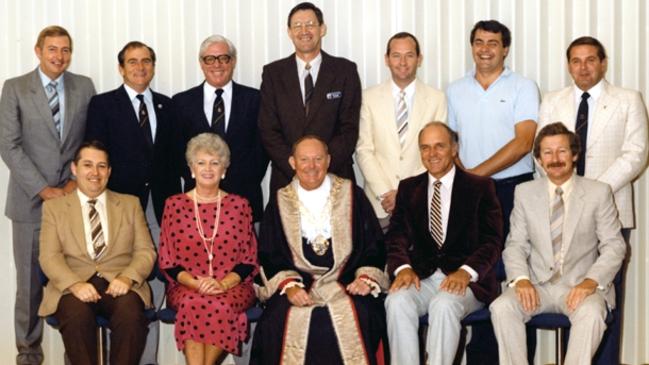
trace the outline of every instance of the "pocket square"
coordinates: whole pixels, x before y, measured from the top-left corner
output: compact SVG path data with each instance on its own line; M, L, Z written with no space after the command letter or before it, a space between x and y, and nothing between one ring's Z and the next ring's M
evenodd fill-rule
M340 98L342 97L342 92L340 91L333 91L335 92L330 92L326 94L326 98L329 100Z

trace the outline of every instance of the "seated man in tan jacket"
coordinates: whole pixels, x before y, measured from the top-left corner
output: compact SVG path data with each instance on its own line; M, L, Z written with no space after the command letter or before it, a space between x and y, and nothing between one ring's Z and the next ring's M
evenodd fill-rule
M155 253L142 209L136 197L116 193L106 189L111 170L107 151L100 142L92 141L81 145L71 166L72 173L76 178L78 189L62 197L44 202L43 209L39 261L44 273L49 279L39 311L40 316L53 315L59 322L66 352L72 364L91 364L97 361L97 336L95 316L100 313L110 319L111 345L110 356L111 364L137 364L144 348L148 323L143 313L145 307L151 307L150 289L146 281L155 261Z

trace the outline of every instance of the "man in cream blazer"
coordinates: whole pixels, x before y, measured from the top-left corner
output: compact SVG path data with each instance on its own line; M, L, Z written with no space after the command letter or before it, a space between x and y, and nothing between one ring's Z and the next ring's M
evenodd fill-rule
M527 364L526 330L524 325L534 315L548 312L563 313L570 318L571 330L565 364L590 364L606 328L607 308L615 307L615 293L613 280L625 257L626 247L620 231L620 225L611 189L607 184L576 175L574 171L580 148L578 138L561 123L546 125L539 133L534 144L534 155L546 173L545 177L518 185L516 189L510 229L502 256L510 287L490 305L491 316L498 342L500 365Z
M422 173L424 169L420 161L418 143L418 133L425 124L432 121L446 122L447 112L446 100L443 93L428 86L416 79L416 72L423 59L417 39L410 33L402 32L396 34L389 39L385 56L385 62L391 73L391 79L381 84L365 90L363 94L359 127L359 136L356 148L357 160L364 177L364 189L385 232L388 226L390 215L394 209L397 187L400 180Z
M647 158L647 117L645 105L639 92L612 86L604 78L607 67L607 59L604 47L597 39L590 37L582 37L573 41L567 50L568 70L575 83L563 89L549 93L544 97L540 108L538 129L552 122L562 121L570 130L583 132L581 144L585 151L580 157L584 160L583 176L606 183L610 186L614 194L624 237L628 244L630 230L635 227L632 182L643 172ZM619 363L621 314L617 314L607 333L601 354L596 357L596 363L602 365ZM583 114L587 121L584 127L577 128L578 114ZM622 309L623 293L618 293L618 312ZM615 280L624 280L624 269L619 277ZM582 94L587 99L582 105Z
M46 201L43 205L43 216L41 228L39 261L44 274L49 278L38 315L47 316L52 315L58 320L66 352L72 364L94 364L97 359L97 336L95 316L99 313L109 318L111 331L110 359L112 364L138 365L146 339L148 321L144 316L144 308L151 307L151 295L147 280L155 261L155 254L145 217L137 197L113 192L106 189L110 171L107 150L100 141L82 143L71 167L79 188L65 196Z

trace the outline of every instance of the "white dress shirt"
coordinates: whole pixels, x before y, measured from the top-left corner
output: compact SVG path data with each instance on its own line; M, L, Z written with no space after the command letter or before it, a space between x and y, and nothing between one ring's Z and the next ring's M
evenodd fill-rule
M139 112L140 106L140 101L137 97L137 95L142 94L144 95L144 100L148 115L149 119L149 124L151 129L151 133L153 141L155 141L156 134L157 120L155 109L153 101L153 96L151 91L148 87L144 92L140 93L129 87L128 85L124 84L124 87L128 95L134 109L135 114L139 122L140 118Z
M91 225L89 216L90 208L88 201L90 198L77 189L77 193L80 201L83 221L86 245L87 251L90 257L94 259L95 255L91 233ZM104 190L96 199L95 208L99 214L105 244L108 248L109 236L109 230L106 203L106 193Z
M203 82L203 89L204 101L203 99L204 112L208 122L211 126L214 104L216 97L215 91L218 89L207 82ZM232 81L230 80L227 84L222 87L223 92L221 96L223 100L223 104L225 108L224 116L225 120L225 129L226 133L229 124L229 120L231 112L232 94Z
M43 73L40 67L38 67L38 73L42 84L45 91L45 95L49 98L47 91L47 87L51 81L57 82L56 90L58 94L59 103L60 129L60 134L61 138L63 135L65 120L65 93L64 74L61 74L58 78L54 80L50 80L48 76Z
M412 113L412 109L415 92L416 86L415 88L416 80L414 80L402 90L405 92L405 100L406 106L408 113L408 122ZM402 89L393 82L395 81L391 81L391 90L394 102L394 106L395 114L397 110L398 112L398 108L400 100L400 94Z

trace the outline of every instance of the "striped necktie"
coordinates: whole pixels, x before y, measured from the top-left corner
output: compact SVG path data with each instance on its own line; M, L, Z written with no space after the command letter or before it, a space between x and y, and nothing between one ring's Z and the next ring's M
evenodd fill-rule
M311 66L308 62L305 66L306 74L304 81L304 93L305 91L304 99L305 113L308 117L309 111L310 101L312 97L314 89L314 85L312 76L310 72Z
M551 279L551 282L556 282L561 275L561 260L562 238L562 232L564 216L564 203L562 198L563 190L558 186L555 191L555 196L552 203L550 220L550 224L552 244L554 261L555 273Z
M441 249L443 242L443 230L442 226L441 203L441 193L440 189L442 184L442 182L438 180L433 183L434 187L433 195L431 201L429 215L429 230L439 249Z
M225 90L219 88L214 91L216 96L214 100L213 106L213 110L211 124L211 130L223 138L225 138L225 112L224 101L222 95Z
M401 90L399 94L399 98L397 107L396 118L397 127L399 139L401 146L403 146L405 142L405 137L408 127L408 121L407 123L408 115L408 111L405 99L405 91Z
M136 96L140 102L138 114L139 121L139 125L145 137L147 144L151 147L153 144L153 137L152 137L150 124L148 112L145 102L143 93Z
M91 230L91 238L93 247L94 255L94 259L97 260L101 255L105 249L106 245L101 223L100 217L97 210L96 211L95 204L97 203L97 199L88 200L89 208L89 218Z
M59 138L61 138L61 120L59 100L59 96L57 91L57 87L58 83L55 81L51 81L46 87L47 92L48 96L48 104L51 110L53 118L54 125L59 135Z

